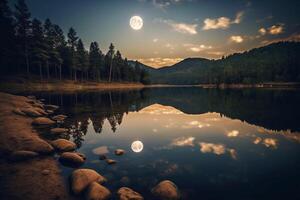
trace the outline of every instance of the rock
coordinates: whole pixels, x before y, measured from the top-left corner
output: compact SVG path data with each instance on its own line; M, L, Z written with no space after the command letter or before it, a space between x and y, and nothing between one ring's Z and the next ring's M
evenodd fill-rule
M95 171L91 169L78 169L74 171L73 172L71 176L71 187L74 194L78 194L82 192L89 184L93 182L97 182L101 184L105 182L106 180L106 179Z
M25 148L27 148L24 150L32 151L36 152L40 154L50 154L54 152L54 148L47 142L44 140L40 138L36 138L34 139L30 139L23 142Z
M176 200L180 199L180 195L176 185L172 182L168 180L165 180L161 182L156 186L151 191L153 195L157 198L161 200Z
M27 115L18 108L16 108L11 111L14 113L22 116L26 116Z
M68 117L65 115L57 115L51 118L54 120L57 121L63 121Z
M75 152L66 152L62 153L59 159L60 162L64 165L72 167L78 167L80 166L85 162L86 158L84 155L84 154L79 153Z
M98 155L103 155L109 153L109 151L107 147L108 146L101 146L99 147L95 148L91 151L95 154Z
M53 105L44 105L44 108L47 110L55 110L59 108L59 106Z
M33 117L39 117L43 115L43 114L37 111L37 109L31 107L29 108L20 108L20 111L24 113L28 116Z
M102 160L106 160L107 158L108 157L104 154L100 155L99 154L99 159Z
M116 149L115 151L115 155L122 155L126 152L122 149Z
M46 169L42 171L42 175L49 175L50 174L50 170L49 170Z
M118 162L112 159L106 159L107 164L112 165L112 164L116 164Z
M32 106L37 108L44 109L43 104L38 102L34 102L33 101Z
M35 100L37 98L35 96L31 95L29 96L27 96L27 98Z
M48 115L48 113L44 110L42 108L36 107L37 108L33 108L42 115Z
M35 152L31 151L23 150L19 150L21 151L15 151L10 155L10 159L13 161L22 161L31 159L37 157L39 154Z
M51 143L54 148L59 151L72 151L76 149L76 144L68 140L64 139L58 139L51 142Z
M138 193L127 187L123 187L119 189L117 193L118 195L119 200L143 200L144 198Z
M105 187L96 182L92 182L88 187L86 193L86 199L89 200L106 200L110 198L111 194L111 192Z
M44 117L38 117L34 119L32 123L34 125L52 125L56 123L56 122L48 118Z
M68 129L64 128L52 128L50 131L51 133L55 135L59 135L65 133L69 132L68 131Z
M45 111L49 114L53 114L55 112L52 110L47 110Z

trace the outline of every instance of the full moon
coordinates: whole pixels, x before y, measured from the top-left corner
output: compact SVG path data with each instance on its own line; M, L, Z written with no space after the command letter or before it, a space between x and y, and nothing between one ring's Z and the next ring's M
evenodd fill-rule
M130 19L130 23L129 23L132 29L136 30L140 30L143 26L143 19L139 16L132 16Z
M138 153L142 151L143 149L143 143L142 142L137 140L138 141L134 141L131 145L131 148L133 152Z

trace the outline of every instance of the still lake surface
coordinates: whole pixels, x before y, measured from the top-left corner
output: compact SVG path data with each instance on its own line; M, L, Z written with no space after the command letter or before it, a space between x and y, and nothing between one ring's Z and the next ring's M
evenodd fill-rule
M63 127L72 128L73 134L66 138L76 143L78 147L77 151L85 154L88 158L82 168L91 168L97 171L108 179L106 185L114 194L119 187L127 186L142 194L147 199L152 199L150 190L159 182L166 179L173 181L181 191L182 199L196 200L201 199L300 199L300 90L242 89L221 90L215 89L203 89L192 87L183 88L150 88L139 90L132 90L72 93L43 93L36 96L45 99L47 103L55 104L61 106L57 113L69 115ZM109 165L104 161L99 159L99 154L104 154L118 162L114 165ZM72 168L61 166L66 180L72 172ZM119 148L123 149L127 152L122 156L114 156L114 150Z

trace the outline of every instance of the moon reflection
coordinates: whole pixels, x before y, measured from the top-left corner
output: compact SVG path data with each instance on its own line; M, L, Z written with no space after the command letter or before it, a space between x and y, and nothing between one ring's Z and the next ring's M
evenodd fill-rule
M138 153L142 151L143 149L143 143L142 142L137 140L138 141L134 141L131 145L131 148L133 152Z

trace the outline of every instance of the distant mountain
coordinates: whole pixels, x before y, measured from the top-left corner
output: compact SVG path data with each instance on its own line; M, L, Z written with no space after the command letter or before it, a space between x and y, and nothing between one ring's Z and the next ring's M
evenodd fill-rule
M152 67L149 66L137 61L138 62L141 69L143 69L150 73L154 73L152 72L156 71L156 69ZM136 62L136 61L130 60L128 62L130 66L134 67Z
M155 69L143 64L140 66L149 72L150 78L152 83L171 84L191 84L212 83L216 84L221 83L250 83L273 82L300 82L300 42L279 42L262 47L253 49L242 53L237 53L230 55L225 58L216 60L210 60L202 58L188 58L171 66Z

